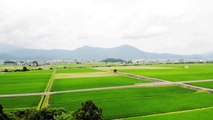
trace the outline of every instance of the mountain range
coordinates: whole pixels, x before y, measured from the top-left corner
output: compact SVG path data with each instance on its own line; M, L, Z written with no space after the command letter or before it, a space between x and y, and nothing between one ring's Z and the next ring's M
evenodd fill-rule
M6 44L0 44L0 60L60 60L79 60L83 61L98 60L102 60L108 58L119 58L124 60L143 59L213 59L213 53L205 54L184 55L171 54L167 53L157 53L145 52L138 49L132 46L128 45L124 45L112 48L105 48L95 47L85 46L78 48L74 50L66 50L54 49L50 50L38 49L34 49L24 48Z

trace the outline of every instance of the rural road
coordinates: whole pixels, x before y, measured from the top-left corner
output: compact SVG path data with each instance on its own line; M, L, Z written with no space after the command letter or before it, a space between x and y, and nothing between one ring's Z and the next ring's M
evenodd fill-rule
M185 83L205 82L213 82L213 80L194 80L196 81L191 81L175 82L167 82L169 81L163 82L146 83L132 85L122 86L107 87L97 88L82 89L76 90L71 90L59 91L49 92L33 93L17 94L10 94L0 95L0 98L13 97L30 96L34 96L49 95L56 94L67 93L84 92L88 91L105 90L115 89L128 88L132 88L143 87L147 87L164 86L169 86L169 85L174 86L176 86L174 85L179 86L191 89L198 90L203 90L207 91L211 93L213 93L213 89L206 88L195 86L189 85Z

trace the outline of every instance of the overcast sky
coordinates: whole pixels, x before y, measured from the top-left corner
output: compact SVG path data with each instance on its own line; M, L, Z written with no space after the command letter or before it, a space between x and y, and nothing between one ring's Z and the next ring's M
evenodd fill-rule
M181 54L206 53L213 52L213 0L0 0L0 43L6 43L29 48L56 49L74 49L86 45L98 47L113 47L125 44L132 45L144 51L155 52L163 52Z

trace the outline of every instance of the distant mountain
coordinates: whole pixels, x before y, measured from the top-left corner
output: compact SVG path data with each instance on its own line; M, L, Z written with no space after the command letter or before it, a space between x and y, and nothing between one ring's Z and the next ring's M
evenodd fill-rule
M84 61L95 60L102 60L108 58L114 58L126 60L139 59L184 59L188 58L195 59L209 58L213 58L213 53L201 55L181 55L162 53L155 53L145 52L138 49L134 47L129 45L125 45L112 48L106 48L94 47L86 46L73 50L61 50L55 49L51 50L37 49L31 49L23 48L11 45L4 44L0 44L0 59L3 60L52 60L57 59L66 60L70 59L74 60L75 59Z

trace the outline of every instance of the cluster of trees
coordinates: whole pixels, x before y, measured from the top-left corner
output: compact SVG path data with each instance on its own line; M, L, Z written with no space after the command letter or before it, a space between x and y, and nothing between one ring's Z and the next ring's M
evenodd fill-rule
M93 101L89 100L83 103L82 104L81 108L80 108L76 111L72 113L70 113L66 111L63 109L44 109L38 110L34 109L18 110L13 112L7 113L7 114L3 112L3 108L0 104L0 120L103 120L102 111L102 109L97 107L94 103Z
M107 58L107 59L100 61L103 62L107 62L105 63L110 62L122 62L120 63L127 62L121 59L111 58Z
M22 69L18 69L10 70L6 68L1 72L21 72L30 71L25 65ZM41 68L37 68L35 69L30 69L33 70L44 70Z
M14 72L25 71L29 71L27 67L24 66L22 69L9 70L5 68L3 71L4 72Z

